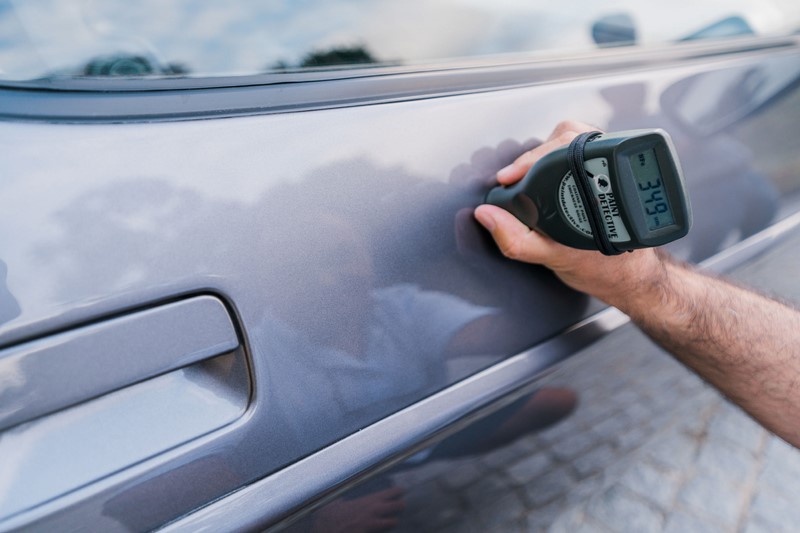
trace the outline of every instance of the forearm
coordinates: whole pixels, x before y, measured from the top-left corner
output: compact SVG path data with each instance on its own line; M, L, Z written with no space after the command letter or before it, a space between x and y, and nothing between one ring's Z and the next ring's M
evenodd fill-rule
M800 311L660 257L650 248L637 250L632 253L612 256L566 247L527 227L509 213L495 206L481 205L475 211L475 217L492 235L502 253L512 259L546 266L555 272L563 282L575 289L593 295L622 310L651 337L747 411L762 424L796 446L800 447ZM579 133L595 129L585 124L566 121L559 124L544 144L520 156L514 163L497 172L498 182L508 186L518 182L534 164L551 150L567 144Z
M631 317L634 322L653 339L747 411L763 425L796 446L800 446L800 318L800 312L783 304L716 278L665 260L661 276L645 290L633 296L625 295L609 301Z

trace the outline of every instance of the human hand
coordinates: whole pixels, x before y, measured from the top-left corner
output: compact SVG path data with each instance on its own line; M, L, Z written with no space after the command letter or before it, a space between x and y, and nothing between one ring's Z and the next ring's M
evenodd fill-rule
M637 291L638 286L648 289L657 288L665 275L664 263L654 249L647 248L616 256L606 256L597 251L581 250L565 246L536 231L531 230L510 213L499 207L490 205L482 205L474 210L474 216L491 234L503 255L509 258L529 263L544 265L554 271L561 280L571 287L599 298L610 304L624 309L627 300L645 293L652 295L650 290ZM522 179L530 168L545 155L555 149L570 143L579 133L597 129L579 122L565 121L558 124L553 132L543 144L521 155L514 162L497 173L497 182L508 187Z
M470 196L496 183L497 170L510 164L520 154L542 144L542 140L530 139L523 143L507 138L495 146L482 147L473 152L468 161L458 165L451 171L448 181L451 184L467 188ZM454 233L457 251L468 264L486 275L495 282L505 281L507 276L497 276L497 269L502 267L504 263L496 254L496 247L473 216L474 207L462 207L454 216Z

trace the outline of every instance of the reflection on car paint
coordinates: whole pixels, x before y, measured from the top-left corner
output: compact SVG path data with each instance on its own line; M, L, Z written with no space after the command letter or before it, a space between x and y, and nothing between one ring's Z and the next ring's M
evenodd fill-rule
M17 301L8 289L6 281L7 273L7 264L0 259L0 324L8 321L18 316L20 312L20 308Z
M742 133L745 126L779 138L764 114L749 114L721 131L698 133L676 119L665 91L703 73L700 65L568 84L541 85L491 93L308 113L162 124L90 125L0 124L0 140L11 149L0 151L0 164L6 173L0 197L0 253L8 268L9 311L0 327L3 346L163 298L212 291L232 303L247 347L254 390L247 419L175 451L173 455L108 476L108 493L90 485L71 502L62 502L64 516L85 518L113 497L113 515L134 525L143 493L165 503L158 517L177 517L192 510L197 502L177 499L175 478L211 488L220 497L508 356L555 335L600 307L562 285L547 270L503 260L471 216L496 172L532 145L527 136L544 134L567 112L606 128L665 126L679 148L695 205L706 206L680 253L698 260L768 223L775 211L774 183L783 194L798 190L798 177L767 169L758 155L745 155L756 142ZM454 319L410 317L405 325L391 318L426 301L469 315ZM713 123L720 89L690 82L703 122ZM756 98L761 106L783 110L784 119L796 118L796 91L775 99ZM719 69L739 73L729 81L754 79L745 75L759 59L722 64ZM798 150L776 142L775 159L796 165ZM361 360L372 342L373 357L385 364L372 382L371 367ZM797 69L797 55L778 56L771 68ZM469 326L482 334L458 347ZM3 471L4 486L26 483ZM172 473L185 464L199 465L178 476ZM707 152L726 163L706 164ZM307 348L296 353L285 348L295 343ZM398 346L391 358L380 346ZM753 205L750 212L739 202L744 197ZM734 91L747 102L747 91Z
M777 211L778 193L774 185L752 167L752 159L746 146L732 136L723 131L711 136L704 136L674 119L670 109L666 108L659 114L646 114L645 103L648 96L646 86L638 83L607 88L601 93L617 112L609 121L609 130L632 129L642 127L660 127L670 132L676 140L676 147L684 174L689 177L687 181L690 201L696 206L690 238L667 246L673 253L695 263L712 256L727 245L750 236L767 226ZM665 93L675 89L673 85Z

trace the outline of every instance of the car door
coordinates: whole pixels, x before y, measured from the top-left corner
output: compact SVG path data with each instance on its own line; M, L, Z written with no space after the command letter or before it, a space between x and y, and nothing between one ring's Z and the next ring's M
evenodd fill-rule
M499 169L542 140L566 116L608 128L665 127L675 138L695 207L695 229L671 249L682 258L700 262L734 245L733 263L764 247L764 240L747 240L795 210L797 154L785 133L796 118L799 66L796 37L771 36L626 49L584 47L580 54L552 48L550 55L494 55L494 32L470 59L436 61L416 49L407 60L375 59L367 46L351 45L311 51L292 64L273 51L267 72L195 72L174 57L136 31L154 31L181 14L206 44L197 57L218 57L207 27L247 35L248 16L267 24L276 35L310 22L300 8L259 12L180 8L59 8L48 2L4 6L5 28L19 36L0 96L2 262L6 268L0 334L0 528L146 530L162 527L232 529L303 524L312 510L392 465L427 461L430 446L533 391L532 384L562 360L624 322L626 318L565 287L547 270L504 260L471 216ZM416 15L388 3L359 15L357 4L311 10L319 21L379 20L400 34ZM80 26L72 42L81 43L79 69L60 56L58 35L46 30L58 18ZM484 27L481 10L458 10L467 29ZM424 9L426 23L449 16L452 5ZM512 12L503 22L519 31ZM147 22L162 9L159 25Z

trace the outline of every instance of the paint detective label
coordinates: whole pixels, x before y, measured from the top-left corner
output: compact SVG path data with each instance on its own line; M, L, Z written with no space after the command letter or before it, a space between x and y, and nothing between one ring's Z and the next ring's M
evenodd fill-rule
M592 179L592 185L595 196L598 202L609 240L613 242L624 242L630 240L630 236L620 216L619 211L607 173L608 169L607 160L603 158L595 158L585 162L585 167ZM558 200L563 216L572 227L582 234L591 237L592 233L586 210L583 205L578 188L572 175L569 171L560 182L558 193Z

